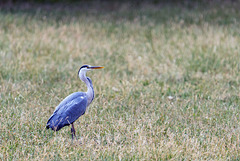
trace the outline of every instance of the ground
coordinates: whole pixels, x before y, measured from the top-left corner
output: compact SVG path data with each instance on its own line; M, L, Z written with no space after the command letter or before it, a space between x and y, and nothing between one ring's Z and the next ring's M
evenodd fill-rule
M240 160L240 103L239 99L240 95L240 21L239 2L233 1L200 3L196 2L176 3L130 3L92 1L73 4L27 4L7 5L0 8L0 108L0 160L135 160ZM84 64L105 66L103 70L88 72L88 76L92 79L95 92L95 98L85 115L79 118L75 123L78 140L71 141L70 127L66 127L57 132L45 129L46 122L60 101L70 94L77 91L86 91L86 85L77 78L78 69Z

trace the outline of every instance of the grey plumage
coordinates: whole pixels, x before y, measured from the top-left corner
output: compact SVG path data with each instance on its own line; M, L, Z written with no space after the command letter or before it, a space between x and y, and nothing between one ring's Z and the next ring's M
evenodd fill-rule
M85 93L81 92L77 92L73 93L64 99L56 108L54 112L47 122L47 129L50 128L55 131L57 131L61 129L61 128L65 126L69 126L71 124L76 120L82 115L85 113L87 106L87 97Z
M47 123L46 127L47 129L51 128L52 130L57 131L66 126L72 125L71 131L72 133L72 139L74 134L75 136L75 131L73 123L81 116L84 115L87 108L93 100L94 98L94 92L92 82L90 78L86 76L86 72L93 69L100 69L104 67L93 67L88 65L84 65L79 69L78 74L79 78L84 82L86 83L88 89L87 92L76 92L71 94L64 99L56 108L54 112L50 117Z

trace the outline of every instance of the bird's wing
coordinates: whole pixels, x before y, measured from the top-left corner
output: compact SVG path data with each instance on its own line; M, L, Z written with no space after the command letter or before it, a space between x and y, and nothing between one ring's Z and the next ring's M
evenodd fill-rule
M47 125L47 127L51 127L52 129L57 131L61 129L63 127L67 125L69 125L79 118L79 117L85 113L87 105L87 97L85 93L81 92L78 92L74 93L65 98L56 108L53 114L49 119Z
M68 96L63 100L62 100L58 106L56 108L54 112L55 113L59 111L59 110L61 111L71 104L78 103L80 101L84 100L85 96L86 98L86 93L80 92L77 92L73 93Z

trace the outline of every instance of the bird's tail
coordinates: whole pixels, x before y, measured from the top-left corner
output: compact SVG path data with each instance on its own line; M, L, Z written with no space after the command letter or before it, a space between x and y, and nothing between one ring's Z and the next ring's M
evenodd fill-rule
M68 125L70 124L66 124L64 121L54 114L49 118L49 119L46 125L47 130L48 129L51 128L52 130L57 131L61 129L63 127L67 125Z
M49 119L46 125L46 129L52 128L50 129L54 130L53 125L51 125L51 122L53 121L51 121L54 115L54 113Z
M50 124L49 123L46 125L46 129L49 129L50 128Z
M47 129L51 128L52 130L57 131L61 128L58 127L58 125L54 125L53 121L52 124L49 120L48 123L46 125L46 129Z

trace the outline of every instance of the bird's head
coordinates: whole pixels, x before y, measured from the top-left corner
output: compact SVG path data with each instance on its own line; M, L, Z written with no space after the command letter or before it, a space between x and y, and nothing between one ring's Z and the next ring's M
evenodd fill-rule
M86 72L94 69L101 69L105 67L97 66L84 65L79 69L78 74L78 75L80 78L80 80L82 76L85 76Z

